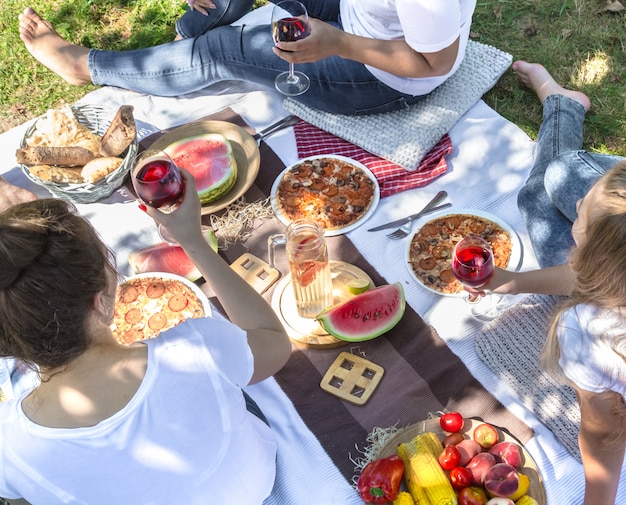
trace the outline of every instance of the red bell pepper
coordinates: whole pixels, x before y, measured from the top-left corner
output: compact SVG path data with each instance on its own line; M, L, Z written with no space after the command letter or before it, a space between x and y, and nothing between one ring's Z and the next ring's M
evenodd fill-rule
M395 454L388 457L374 460L367 464L362 471L357 482L357 487L361 497L364 501L376 504L385 504L396 499L399 492L402 479L404 472L404 464L401 458Z

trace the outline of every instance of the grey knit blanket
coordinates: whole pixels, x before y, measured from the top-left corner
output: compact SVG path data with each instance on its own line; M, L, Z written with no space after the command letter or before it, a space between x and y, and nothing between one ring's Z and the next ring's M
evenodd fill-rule
M489 90L493 87L512 62L512 56L494 47L469 40L465 58L456 72L444 83L418 103L402 111L358 116L351 116L328 113L301 104L290 98L284 100L284 107L292 113L311 124L342 138L372 153L396 163L409 170L415 170L420 162L433 146L450 130L463 114Z
M478 355L500 378L508 383L520 396L525 406L535 413L577 460L581 460L578 444L578 434L580 423L580 412L573 389L558 382L540 368L540 356L545 340L550 319L558 298L544 295L530 295L493 321L476 337L475 346Z

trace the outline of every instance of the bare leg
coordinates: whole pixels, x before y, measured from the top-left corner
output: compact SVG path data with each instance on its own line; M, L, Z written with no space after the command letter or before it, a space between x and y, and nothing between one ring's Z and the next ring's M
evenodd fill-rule
M519 77L522 82L536 93L542 104L547 96L556 94L566 96L580 103L587 112L590 108L590 100L584 93L567 89L558 84L547 70L540 64L534 63L530 63L520 60L513 63L512 67L514 71Z
M46 20L42 19L34 10L28 7L19 16L19 27L20 37L27 49L37 60L71 84L82 85L91 82L90 76L87 64L87 56L90 49L73 44L63 39Z

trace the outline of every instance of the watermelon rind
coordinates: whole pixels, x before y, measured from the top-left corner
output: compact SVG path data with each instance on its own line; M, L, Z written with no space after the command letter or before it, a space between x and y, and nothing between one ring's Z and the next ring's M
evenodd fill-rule
M359 342L373 339L387 332L397 325L403 316L406 308L406 302L404 290L400 282L381 286L366 291L321 312L316 318L325 330L330 334L339 339L351 342Z

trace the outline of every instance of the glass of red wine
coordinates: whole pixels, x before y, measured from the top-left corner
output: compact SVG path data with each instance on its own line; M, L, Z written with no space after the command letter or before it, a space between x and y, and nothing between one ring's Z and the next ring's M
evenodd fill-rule
M184 191L184 183L179 169L167 153L159 150L147 150L137 156L131 175L132 183L137 195L145 204L158 209L163 212L168 213L173 211L182 198Z
M474 235L469 235L458 242L454 248L452 260L452 269L455 276L464 286L475 289L479 289L486 284L493 273L495 268L493 254L490 244L480 236ZM479 298L471 293L468 301L474 302Z
M310 34L310 30L307 11L305 6L300 2L296 0L284 0L275 4L272 14L272 35L275 43L282 42L292 42L305 38ZM289 71L281 73L276 77L275 82L276 89L287 96L296 96L302 94L307 91L310 85L310 81L306 74L299 71L294 71L294 64L289 62Z

